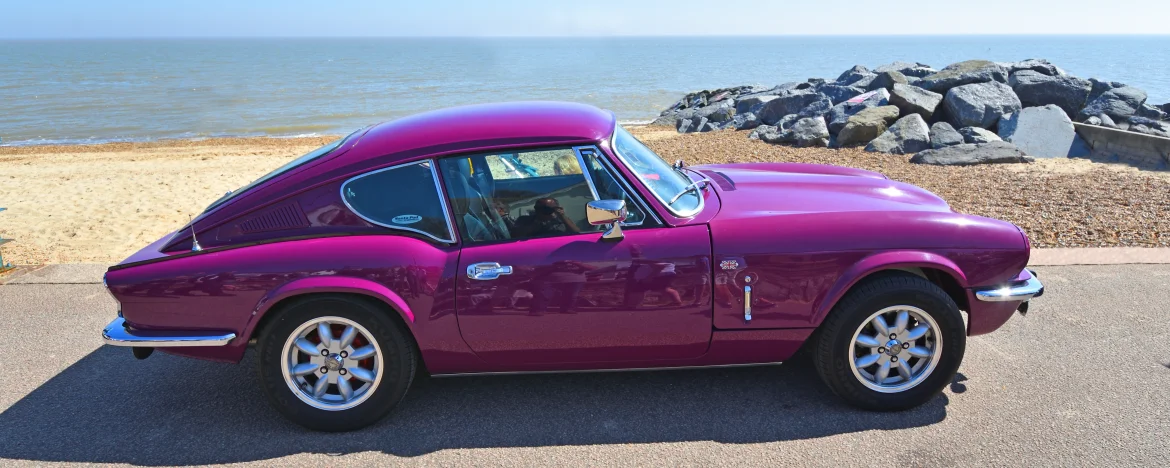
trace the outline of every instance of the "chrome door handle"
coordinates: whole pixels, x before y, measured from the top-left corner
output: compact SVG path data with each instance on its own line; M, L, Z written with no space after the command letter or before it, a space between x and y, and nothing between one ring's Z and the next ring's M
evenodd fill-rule
M470 279L477 280L491 280L496 279L501 275L508 275L512 274L513 270L511 266L502 266L498 263L494 262L486 262L473 264L467 267L467 275Z

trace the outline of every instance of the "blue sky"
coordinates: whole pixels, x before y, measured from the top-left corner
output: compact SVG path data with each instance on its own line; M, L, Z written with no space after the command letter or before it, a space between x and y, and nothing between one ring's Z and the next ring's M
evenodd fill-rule
M686 0L657 1L621 0L344 0L322 1L296 0L6 0L0 3L0 38L151 37L418 36L621 36L662 35L870 35L893 34L1170 34L1170 0L939 0L923 2L887 2L848 0L740 0L736 1Z

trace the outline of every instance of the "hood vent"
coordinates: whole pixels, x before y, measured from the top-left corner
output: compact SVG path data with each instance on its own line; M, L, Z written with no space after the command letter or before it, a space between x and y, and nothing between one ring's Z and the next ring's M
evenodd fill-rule
M293 202L277 206L263 211L258 214L239 223L240 231L245 234L300 228L310 226L298 203Z

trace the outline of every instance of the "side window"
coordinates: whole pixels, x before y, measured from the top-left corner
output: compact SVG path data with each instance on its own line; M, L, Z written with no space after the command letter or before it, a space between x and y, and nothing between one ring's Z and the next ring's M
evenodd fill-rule
M389 228L419 233L442 242L454 242L453 237L449 230L442 199L436 184L437 180L432 170L430 160L378 170L352 178L342 185L342 197L345 204L356 214L369 222Z

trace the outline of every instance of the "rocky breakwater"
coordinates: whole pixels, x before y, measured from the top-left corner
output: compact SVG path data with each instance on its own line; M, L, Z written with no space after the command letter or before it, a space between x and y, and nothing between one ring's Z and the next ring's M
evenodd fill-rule
M1170 104L1150 105L1143 90L1117 82L1079 78L1040 58L1018 62L964 61L938 69L922 63L897 62L872 69L857 65L831 80L817 78L771 86L744 86L690 93L662 113L654 124L672 126L682 133L722 130L751 130L749 137L773 144L838 147L863 146L866 151L895 154L915 154L911 162L944 165L1028 162L1033 158L1086 157L1090 150L1074 130L1073 121L1170 138Z

